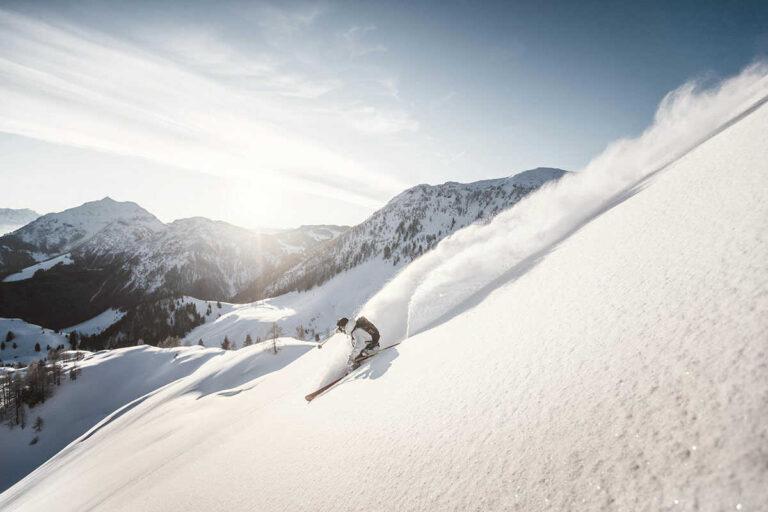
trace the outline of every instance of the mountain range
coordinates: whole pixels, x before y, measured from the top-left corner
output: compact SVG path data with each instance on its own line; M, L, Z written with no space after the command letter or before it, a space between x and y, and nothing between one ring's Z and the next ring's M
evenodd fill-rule
M276 232L256 231L201 217L177 220L166 224L135 203L115 201L109 197L60 212L44 215L0 239L0 317L20 318L55 330L78 324L114 307L128 311L124 323L130 323L133 308L154 316L168 313L168 301L158 308L158 301L185 295L208 300L248 302L311 289L372 259L392 269L365 278L375 280L374 292L393 272L435 246L442 239L472 222L483 223L547 182L560 178L566 171L540 167L505 178L463 184L452 182L434 186L420 185L404 191L356 227L311 225ZM147 342L157 341L149 331L143 337Z

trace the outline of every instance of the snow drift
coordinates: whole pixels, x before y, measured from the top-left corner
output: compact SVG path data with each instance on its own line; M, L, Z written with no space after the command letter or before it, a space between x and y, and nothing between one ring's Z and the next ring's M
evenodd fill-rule
M596 215L632 194L631 188L676 160L745 113L766 101L768 97L768 63L752 65L739 75L706 90L696 83L690 83L667 95L658 108L653 125L636 139L619 141L611 145L580 172L572 173L532 194L509 210L500 214L488 225L473 225L458 232L412 263L364 306L362 313L378 325L387 342L395 342L445 320L478 300L496 285L524 272L560 241Z

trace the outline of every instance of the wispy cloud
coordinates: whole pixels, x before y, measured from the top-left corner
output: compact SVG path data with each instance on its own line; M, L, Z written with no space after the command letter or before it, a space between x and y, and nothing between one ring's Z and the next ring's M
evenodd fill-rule
M307 188L307 182L324 184L313 189L317 194L339 196L372 206L405 185L393 177L383 179L329 141L341 139L348 134L358 137L405 134L418 130L418 122L401 105L389 106L326 95L345 86L345 81L330 70L293 69L280 52L244 52L212 29L193 27L155 32L164 36L154 39L145 32L135 40L120 39L57 19L43 21L0 9L0 130L51 142L140 157L161 163L222 176L259 176L266 185ZM271 8L259 18L272 45L313 23L322 12L317 8L289 12ZM359 44L367 28L351 31L349 40ZM359 46L355 56L364 55Z
M386 46L380 43L367 42L367 35L376 31L376 27L372 25L367 26L355 26L343 32L340 36L343 41L348 52L351 57L361 57L373 53L382 53L388 50Z

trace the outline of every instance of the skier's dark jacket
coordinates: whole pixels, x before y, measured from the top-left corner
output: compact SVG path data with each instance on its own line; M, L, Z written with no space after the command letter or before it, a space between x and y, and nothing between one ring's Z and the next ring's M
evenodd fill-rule
M377 346L380 338L380 334L377 328L368 320L364 317L361 316L356 320L354 328L353 327L352 332L359 328L368 333L372 337L371 342L368 343L369 346Z

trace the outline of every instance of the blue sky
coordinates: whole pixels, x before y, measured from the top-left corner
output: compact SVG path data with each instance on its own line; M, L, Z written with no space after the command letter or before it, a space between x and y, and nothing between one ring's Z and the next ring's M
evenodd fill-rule
M306 223L356 223L405 187L425 182L468 181L506 175L537 166L555 166L577 171L614 139L636 135L651 122L656 107L665 94L690 79L709 81L731 75L768 53L768 6L763 2L365 2L276 3L228 2L0 2L0 206L58 210L107 195L137 202L165 220L200 214L246 226L286 227Z

